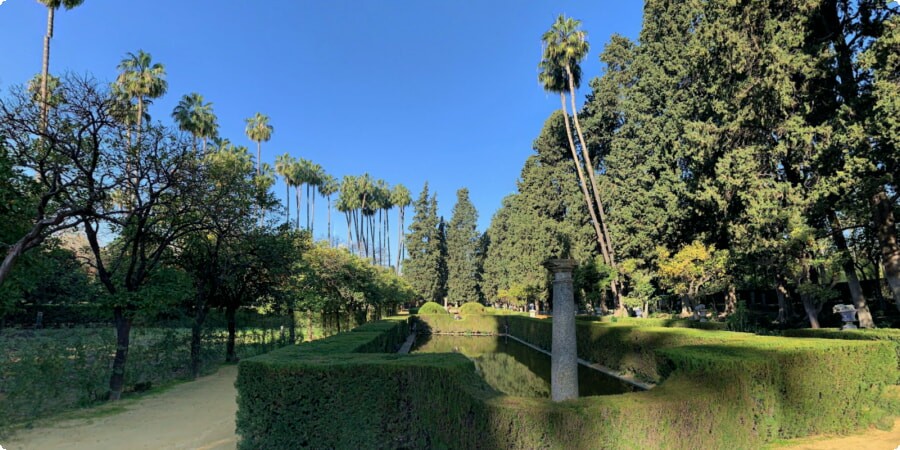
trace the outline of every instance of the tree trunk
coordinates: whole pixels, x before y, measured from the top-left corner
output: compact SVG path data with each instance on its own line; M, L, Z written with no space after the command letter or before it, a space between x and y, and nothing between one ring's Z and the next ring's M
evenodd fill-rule
M848 285L851 295L851 299L856 309L859 322L861 327L866 328L874 328L875 326L872 316L861 287L855 268L853 257L848 247L839 219L834 211L829 211L829 216L831 228L831 234L838 252L841 258L841 265L847 279Z
M302 197L300 188L300 184L293 186L295 187L296 207L296 229L300 229L300 221L302 201Z
M818 320L819 310L816 306L812 299L807 295L801 295L801 299L810 324L810 327L816 329L821 328Z
M400 204L398 213L399 217L398 234L398 245L396 269L395 270L398 275L402 274L401 263L404 243L403 240L404 215L405 211L405 207Z
M736 310L737 304L737 300L736 289L734 284L729 284L727 293L726 295L725 310L724 312L726 316L733 314Z
M681 303L681 312L680 317L684 318L689 317L693 315L693 306L689 295L685 294L680 295Z
M290 221L290 186L285 179L286 191L286 225L289 225Z
M784 278L780 275L776 277L776 284L775 289L778 302L778 315L776 320L781 324L785 324L790 314L789 313L788 292L786 288Z
M598 216L609 255L609 263L611 267L616 268L614 249L606 223L605 212L602 201L599 195L599 188L596 182L594 173L595 171L580 125L576 108L574 83L570 66L567 64L565 68L567 72L570 91L570 98L573 111L573 117L576 130L584 157L594 199L596 201Z
M114 322L116 330L116 352L113 362L112 373L109 386L110 390L109 395L109 399L114 401L120 399L124 389L125 379L125 369L130 342L131 320L125 316L124 310L119 306L114 309Z
M339 333L341 332L341 321L339 309L336 309L334 313L335 322L336 326L336 332Z
M565 95L562 91L560 95L565 127L569 144L579 181L579 186L581 189L585 203L589 212L595 232L605 263L611 266L611 260L595 209L594 204L588 191L588 186L584 175L584 171L574 143L565 100ZM614 280L611 284L611 289L616 302L617 307L621 308L618 289Z
M292 345L296 343L296 327L295 312L292 304L288 306L289 324L289 334L290 344Z
M43 52L40 93L42 102L41 109L41 129L44 133L47 127L49 111L49 94L48 89L50 44L53 34L55 8L48 6L47 27L47 31L43 41Z
M306 313L307 323L307 327L305 335L305 341L312 341L314 338L313 330L313 326L312 311L309 309Z
M235 351L236 323L236 307L232 305L228 305L226 308L226 315L228 335L226 346L226 362L237 362L238 360Z
M330 194L327 197L327 208L328 206L327 215L327 235L329 247L333 246L332 236L331 213L331 205Z
M261 141L257 141L257 176L261 176Z
M871 200L872 216L881 253L881 261L883 270L897 308L900 309L900 245L897 238L897 230L893 213L893 205L883 188Z
M192 327L192 331L190 348L191 366L191 375L194 380L200 376L202 364L202 328L207 316L208 308L202 307L197 309Z

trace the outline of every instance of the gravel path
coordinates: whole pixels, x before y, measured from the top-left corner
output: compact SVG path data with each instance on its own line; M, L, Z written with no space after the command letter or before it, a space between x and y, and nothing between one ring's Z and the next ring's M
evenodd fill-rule
M236 445L235 425L236 395L234 384L237 372L237 366L231 365L221 367L216 373L191 382L179 384L163 392L130 402L123 402L124 411L90 418L67 420L17 432L10 441L1 443L6 450L57 449L80 450L165 449L188 449L217 450L234 449Z

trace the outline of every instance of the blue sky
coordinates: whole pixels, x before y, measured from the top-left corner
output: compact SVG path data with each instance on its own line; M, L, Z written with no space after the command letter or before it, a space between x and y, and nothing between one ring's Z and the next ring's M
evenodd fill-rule
M635 38L640 30L642 2L508 1L344 1L157 0L153 1L87 0L80 8L57 12L55 34L51 46L51 73L90 73L104 82L115 79L117 63L128 53L142 49L167 68L169 92L149 109L154 121L169 122L171 110L183 94L197 91L214 104L222 136L254 148L244 134L244 119L258 111L270 116L275 130L271 141L263 144L263 161L273 163L276 155L286 153L316 161L335 177L366 172L391 184L402 183L417 197L426 179L438 198L440 212L449 220L457 189L466 186L479 213L479 228L484 231L503 197L515 191L515 182L546 117L559 106L559 97L543 92L536 79L541 50L540 37L560 12L582 20L593 50L582 66L587 80L601 74L598 54L613 32ZM0 1L0 89L23 83L40 71L42 42L46 24L46 8L34 0ZM316 237L324 233L325 201L318 202ZM342 218L338 217L335 233L346 236ZM275 193L283 197L285 188L279 181ZM578 101L583 101L587 82Z

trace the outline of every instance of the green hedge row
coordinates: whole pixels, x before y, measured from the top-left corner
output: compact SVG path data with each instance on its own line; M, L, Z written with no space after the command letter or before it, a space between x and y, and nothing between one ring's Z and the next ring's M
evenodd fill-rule
M237 423L241 449L346 448L531 448L585 449L608 448L756 448L771 440L820 433L843 433L859 428L879 419L878 399L885 385L894 380L897 361L891 344L880 342L779 338L687 329L667 329L603 323L579 323L579 334L590 331L590 337L579 336L579 350L583 341L606 347L631 347L633 357L654 354L647 362L658 365L653 371L662 382L650 391L621 395L583 398L555 404L548 400L505 396L489 388L475 373L474 364L460 354L427 354L353 353L360 351L387 351L398 345L407 329L401 320L370 325L367 329L280 350L241 361L236 385L239 393ZM543 338L549 322L513 316L507 319L520 337L536 343ZM484 320L487 332L499 322Z
M791 329L782 331L782 335L787 337L810 338L835 339L854 340L874 340L891 342L894 346L898 359L898 364L900 364L900 330L896 329L861 329L851 330L829 329ZM898 377L896 383L900 385L900 366L898 366Z

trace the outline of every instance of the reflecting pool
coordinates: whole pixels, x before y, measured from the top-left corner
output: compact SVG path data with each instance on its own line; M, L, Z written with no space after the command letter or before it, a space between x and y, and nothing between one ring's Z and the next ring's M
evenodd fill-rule
M514 396L550 398L550 385L551 363L549 356L507 337L497 336L462 336L420 335L411 351L422 353L460 353L474 361L476 369L483 379L493 388L508 395ZM579 365L579 396L586 396L618 394L640 390L632 385L598 371Z

